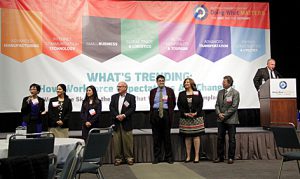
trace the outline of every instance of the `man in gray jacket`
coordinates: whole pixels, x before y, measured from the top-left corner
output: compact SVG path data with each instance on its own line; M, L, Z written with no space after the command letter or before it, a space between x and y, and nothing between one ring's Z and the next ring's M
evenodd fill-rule
M218 158L213 161L216 163L223 162L224 160L224 151L225 139L226 131L228 131L229 139L228 160L228 164L233 164L235 155L236 141L235 137L236 131L236 125L239 124L238 115L238 108L240 99L239 94L239 92L233 88L232 89L233 82L233 78L230 76L226 76L223 78L223 82L222 84L224 89L220 90L218 93L215 109L217 116L218 135L217 152Z

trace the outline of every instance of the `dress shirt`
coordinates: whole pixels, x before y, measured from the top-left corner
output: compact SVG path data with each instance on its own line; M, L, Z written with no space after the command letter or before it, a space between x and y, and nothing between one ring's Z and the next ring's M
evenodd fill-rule
M122 107L126 96L126 92L124 95L119 95L118 107L118 111L120 115L121 113Z
M160 87L158 87L155 95L153 107L154 109L158 109L159 108L160 96L160 90L163 90L162 91L163 97L163 107L164 109L168 109L167 99L166 101L164 98L165 97L167 96L166 89L164 86L162 89L158 88Z

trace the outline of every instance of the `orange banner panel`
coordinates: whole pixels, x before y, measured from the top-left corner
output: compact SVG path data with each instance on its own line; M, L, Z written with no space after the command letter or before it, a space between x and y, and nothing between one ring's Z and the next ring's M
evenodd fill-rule
M59 61L63 62L71 59L81 54L82 50L82 22L83 6L85 1L48 1L47 5L43 5L44 8L41 9L43 16L43 53Z
M35 12L31 11L26 11L11 9L2 9L1 13L2 19L1 25L2 29L1 33L2 37L1 45L3 54L8 56L20 62L24 61L38 55L42 53L41 36L41 28L42 26L40 13Z

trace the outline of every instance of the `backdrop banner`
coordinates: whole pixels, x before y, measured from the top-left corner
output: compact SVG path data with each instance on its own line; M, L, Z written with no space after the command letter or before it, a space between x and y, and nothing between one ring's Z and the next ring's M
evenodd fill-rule
M67 85L67 93L73 102L73 111L80 111L81 106L87 86L94 85L103 104L103 111L109 111L110 96L117 92L117 83L124 80L128 85L128 92L136 96L138 111L149 111L149 91L156 86L156 75L161 74L166 77L166 85L173 88L176 96L184 89L183 84L184 79L188 77L193 78L202 94L204 99L204 109L214 109L217 93L222 87L223 76L230 75L234 80L234 88L240 92L240 108L259 108L258 96L252 81L257 69L266 66L267 59L270 58L270 37L269 4L265 3L185 1L181 2L168 1L164 2L158 1L113 1L83 0L79 1L69 0L49 0L45 1L35 0L28 1L20 0L16 1L0 1L1 20L0 78L1 82L0 93L0 112L19 112L21 108L22 98L29 94L29 86L33 83L41 84L41 90L39 95L45 99L47 108L50 98L56 96L56 87L60 82Z

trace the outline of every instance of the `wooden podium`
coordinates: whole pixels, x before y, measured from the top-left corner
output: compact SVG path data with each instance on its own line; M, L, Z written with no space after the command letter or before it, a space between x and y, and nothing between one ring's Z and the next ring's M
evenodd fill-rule
M273 123L274 125L292 123L297 127L297 104L296 79L288 78L281 78L279 79L270 79L265 82L260 88L259 94L260 108L260 118L261 126L268 129Z

